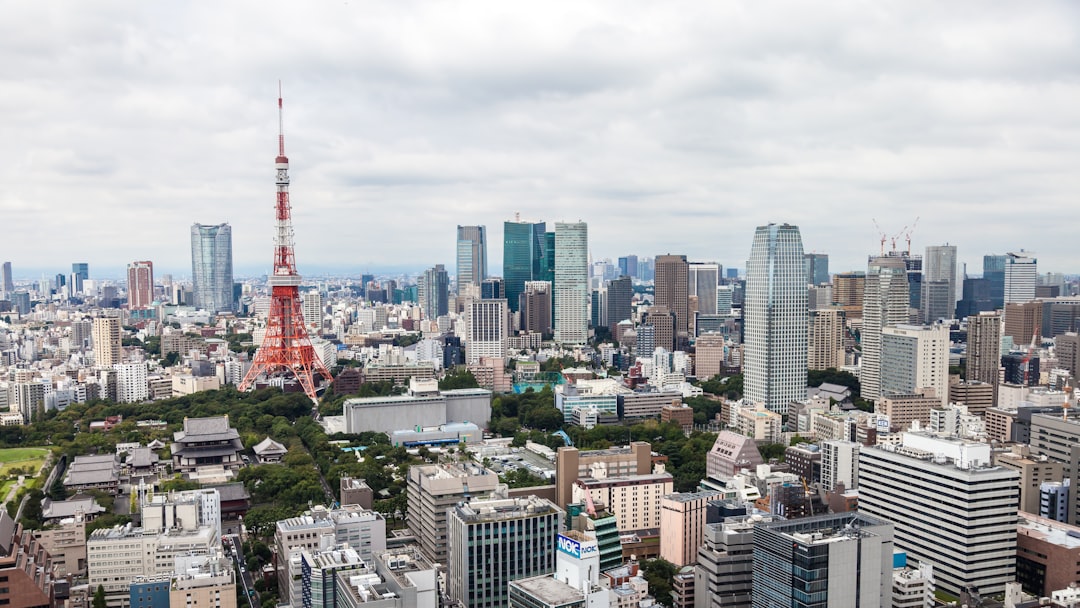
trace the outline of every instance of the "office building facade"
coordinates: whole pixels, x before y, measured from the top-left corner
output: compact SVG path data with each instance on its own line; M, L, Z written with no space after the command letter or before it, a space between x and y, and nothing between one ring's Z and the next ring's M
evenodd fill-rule
M909 300L907 271L903 259L896 257L878 257L869 263L865 281L861 334L862 356L860 368L861 396L871 401L881 397L882 333L885 327L908 323Z
M485 226L459 226L457 228L456 254L457 258L456 274L457 280L457 293L462 294L465 287L472 285L480 285L483 280L487 278L487 243Z
M470 365L479 363L482 358L491 358L504 359L506 355L506 339L509 334L507 326L508 314L507 301L503 299L482 299L469 302L465 310L466 333L466 363Z
M954 311L955 303L959 298L958 290L959 286L958 276L957 249L955 245L932 245L926 247L924 261L924 282L945 281L948 285L947 291L950 304L947 313L943 318L951 318ZM929 321L937 319L926 319Z
M527 281L552 279L543 277L548 257L547 249L546 226L544 222L536 223L516 220L504 222L503 257L503 277L505 288L505 295L513 312L518 312L519 298Z
M1031 301L1035 298L1035 289L1038 279L1037 260L1028 252L1021 251L1020 253L1007 253L1004 260L1003 289L1004 303L1019 303Z
M757 228L748 262L746 295L743 312L745 326L744 367L746 398L756 402L764 402L769 410L784 414L790 402L806 400L808 319L806 282L802 243L798 226L770 224Z
M829 270L829 259L827 254L811 253L805 253L804 259L807 283L811 285L820 285L830 283Z
M943 406L948 405L949 369L948 363L950 340L948 326L940 324L928 326L896 325L883 328L881 336L881 396L906 395L921 393L922 389L931 388Z

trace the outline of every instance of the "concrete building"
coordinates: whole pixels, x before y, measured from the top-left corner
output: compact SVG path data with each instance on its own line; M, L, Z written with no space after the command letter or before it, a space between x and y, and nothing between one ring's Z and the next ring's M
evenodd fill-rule
M316 290L303 292L302 299L302 314L304 319L304 323L310 335L316 336L322 333L322 326L324 315L324 299L321 293ZM383 328L375 327L376 331Z
M693 564L697 561L698 547L702 544L706 519L706 508L709 502L721 497L722 493L714 491L703 491L690 493L676 493L663 496L660 503L660 557L677 566L683 566Z
M892 596L893 524L885 520L860 513L839 513L802 518L797 520L762 523L754 527L753 598L753 608L789 607L864 606L890 606Z
M478 500L460 503L447 511L447 529L449 537L447 579L447 594L451 600L473 608L502 608L508 605L508 584L515 580L553 573L555 565L556 539L563 529L562 519L564 512L551 502L534 496L526 498Z
M847 273L840 273L833 276L833 303L843 310L847 319L861 319L863 314L866 277L866 272L849 272Z
M781 441L784 428L783 417L779 413L766 409L764 403L750 403L742 402L734 405L731 410L731 426L736 433L746 436L754 440L769 443L777 443Z
M182 529L170 530L161 534L143 533L142 528L134 528L130 525L99 529L92 532L87 541L88 582L91 589L103 586L109 606L120 606L130 599L129 583L140 578L147 579L175 573L175 558L186 556L211 556L218 547L213 529L207 526L192 530Z
M557 221L555 225L554 280L554 338L556 342L567 344L584 344L588 341L589 308L588 269L588 230L585 222L565 223Z
M821 488L828 493L835 490L838 484L842 484L848 491L858 487L859 471L859 456L861 448L861 444L857 442L841 440L829 440L821 443Z
M601 465L594 465L592 472L593 476L580 478L574 483L572 496L573 502L587 503L589 498L593 504L610 512L615 516L620 532L632 532L648 530L656 530L660 529L661 501L662 497L673 492L673 477L668 473L662 471L641 475L608 476Z
M1012 338L1014 344L1025 347L1035 341L1037 347L1041 338L1043 303L1036 301L1028 302L1009 302L1005 303L1003 334Z
M906 324L909 318L909 298L907 270L903 259L896 257L880 257L871 260L866 274L861 333L862 357L860 364L861 397L870 400L877 400L883 396L881 384L882 362L882 335L885 327Z
M556 452L556 504L564 509L573 501L573 486L579 478L590 476L595 470L595 465L601 465L609 477L633 475L645 475L652 472L651 444L644 442L632 442L628 447L593 450L583 452L575 447L559 447Z
M1065 589L1076 583L1080 569L1080 528L1024 512L1020 514L1017 532L1017 579L1024 591L1039 597L1049 597L1055 590Z
M1076 378L1080 370L1080 334L1073 332L1066 332L1054 337L1055 352L1057 356L1060 366L1065 369Z
M138 403L149 399L149 388L147 376L147 364L143 362L134 362L132 363L119 363L115 365L117 384L117 401L121 403Z
M33 531L34 536L51 557L55 575L61 577L69 575L81 576L86 574L87 565L85 516L80 513L74 516L52 523L45 529Z
M447 561L448 542L447 511L460 502L490 497L500 482L497 474L474 463L419 465L409 468L407 486L408 527L417 539L427 558L437 565L445 565Z
M537 333L546 336L551 335L553 331L553 314L552 307L553 299L551 283L546 281L526 281L519 299L520 321L521 331Z
M988 384L996 388L998 383L1001 353L1002 317L1000 312L981 312L977 315L967 317L968 334L967 339L967 352L964 379L969 382L979 382Z
M175 573L171 581L169 596L169 608L237 608L237 595L234 566L218 552L214 555L198 559L186 559L181 562L184 566L183 570Z
M369 562L378 554L386 550L386 521L380 514L366 510L356 505L347 505L337 509L328 509L318 504L308 512L301 516L277 521L274 538L279 596L283 603L299 602L298 594L302 591L302 553L344 544L357 553L360 559Z
M666 342L656 342L660 346L673 350L680 339L684 339L688 336L689 318L689 265L685 255L667 255L657 255L654 261L655 267L655 275L654 288L655 294L654 305L666 308L674 316L673 341L670 345ZM715 290L713 295L715 303Z
M0 515L0 583L0 605L21 608L40 608L56 606L57 598L53 568L50 556L34 536L3 511Z
M755 402L764 402L769 410L785 415L789 402L806 400L808 340L807 282L803 257L803 248L798 226L770 224L757 228L747 265L746 295L743 310L745 332L743 373L745 378L746 398Z
M984 416L989 409L993 407L995 385L974 381L961 381L957 382L950 382L948 394L949 402L966 405L970 414Z
M955 310L955 304L960 298L960 282L958 273L957 252L956 245L932 245L926 247L924 261L924 284L942 281L946 283L949 306L942 318L951 319ZM923 317L927 323L936 321L938 317ZM924 295L923 307L925 311L926 304Z
M726 340L722 334L702 334L697 337L695 344L694 365L695 375L702 380L706 380L720 374L725 361Z
M894 395L883 397L876 402L875 409L876 413L881 414L887 417L891 428L895 430L908 430L911 426L912 422L917 421L924 426L929 424L931 410L941 406L941 401L932 390L925 394Z
M695 608L750 608L752 601L754 553L754 528L757 524L774 520L772 515L746 515L726 518L722 522L706 524L702 544L699 548L695 573Z
M1080 434L1080 419L1075 415L1063 416L1059 407L1057 414L1043 413L1030 413L1030 437L1028 443L1032 454L1046 457L1053 461L1062 463L1064 467L1064 477L1069 481L1070 489L1068 493L1067 523L1074 525L1080 524L1080 501L1077 496L1080 485L1080 444L1076 439ZM1020 441L1016 434L1018 424L1014 424L1014 441Z
M113 366L122 362L122 355L120 329L120 319L116 317L94 317L92 331L92 338L95 365L100 368L113 368Z
M949 396L949 352L950 342L948 325L939 324L931 326L899 325L883 327L881 333L881 357L880 386L881 396L906 395L922 392L928 388L933 390L941 406L947 405Z
M336 574L336 600L338 608L438 608L439 604L437 571L415 548L405 547L387 551L377 555L372 566L369 562L363 570L342 570Z
M720 432L706 457L706 464L707 476L712 479L723 480L729 479L744 469L754 470L757 466L764 463L756 444L752 438L726 430Z
M343 406L346 432L354 434L366 431L389 433L402 429L443 425L449 422L472 422L481 427L486 427L490 419L492 391L484 389L460 389L440 391L436 380L410 379L408 392L403 395L347 399Z
M804 256L805 272L808 285L820 285L829 283L829 258L827 254L815 253L806 253Z
M904 432L901 445L882 445L861 449L859 463L859 508L861 512L895 523L895 544L917 563L932 563L939 588L956 595L968 588L976 588L984 595L1001 593L1015 575L1016 527L1016 508L1019 498L1018 475L1015 471L991 465L990 445Z
M826 308L809 311L808 324L808 344L807 365L810 370L840 369L845 363L844 333L845 329L845 316L843 310L836 308Z
M996 465L1017 471L1019 477L1018 481L1019 491L1019 511L1036 514L1040 513L1041 488L1044 483L1051 482L1060 482L1064 475L1064 463L1056 462L1044 455L1032 455L1029 447L1025 445L1014 445L1010 451L993 453L993 460Z
M481 358L506 359L506 339L509 334L507 301L503 299L483 299L470 301L466 306L465 315L466 337L466 364L478 364Z
M916 568L906 566L906 555L901 552L893 555L903 557L905 566L894 568L892 580L892 608L932 608L937 604L934 594L935 584L933 574L933 566L929 564L921 564Z

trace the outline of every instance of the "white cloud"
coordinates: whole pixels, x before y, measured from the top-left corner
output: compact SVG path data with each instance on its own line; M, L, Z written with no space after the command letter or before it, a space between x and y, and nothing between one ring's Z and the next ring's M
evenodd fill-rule
M6 120L0 155L0 256L21 268L62 270L76 258L107 269L141 258L182 274L189 264L189 224L232 222L236 263L242 269L266 268L271 258L276 79L284 80L299 266L362 270L452 262L455 225L485 223L492 242L490 267L499 270L501 223L519 210L524 217L589 221L592 252L599 257L674 251L739 267L748 255L753 226L775 220L798 223L807 249L831 253L833 270L857 268L878 245L872 218L893 234L920 217L914 247L950 241L977 273L982 254L1026 247L1038 251L1043 269L1076 272L1071 234L1077 215L1074 193L1080 190L1080 11L1074 3L936 2L675 2L553 2L532 6L494 2L346 2L330 3L14 3L0 22L0 109Z

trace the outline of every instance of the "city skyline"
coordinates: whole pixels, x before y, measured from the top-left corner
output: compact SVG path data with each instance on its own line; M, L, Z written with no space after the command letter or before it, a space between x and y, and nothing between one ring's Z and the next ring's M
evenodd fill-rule
M13 6L0 55L12 69L3 79L12 111L9 144L3 153L0 213L6 227L3 260L13 260L17 278L55 273L86 257L85 242L96 243L90 267L120 277L130 259L152 260L161 273L183 274L186 244L182 227L198 222L232 224L238 276L266 273L272 228L264 153L269 142L265 101L281 78L295 113L289 141L305 165L294 187L298 255L304 275L403 267L417 269L454 261L453 225L486 225L493 231L515 211L540 221L588 221L593 255L684 253L689 259L742 267L753 227L775 220L800 225L806 251L829 253L832 272L860 269L866 254L877 250L875 219L890 238L921 217L912 245L957 244L959 261L974 269L983 254L1035 249L1042 270L1076 272L1066 221L1038 222L1066 214L1080 179L1073 170L1080 152L1073 143L1080 121L1072 58L1077 56L1077 5L1060 2L1030 7L957 3L859 11L830 2L798 21L782 18L792 7L601 5L512 14L487 4L370 8L344 4L298 11L247 7L72 8L59 13L34 3ZM501 267L501 251L491 248L490 268ZM289 45L267 44L291 33ZM399 218L425 218L405 226Z

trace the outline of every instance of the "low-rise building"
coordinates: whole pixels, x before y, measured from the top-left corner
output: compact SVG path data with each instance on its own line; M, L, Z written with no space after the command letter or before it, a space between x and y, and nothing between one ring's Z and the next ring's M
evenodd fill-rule
M1021 513L1017 529L1017 544L1016 548L1017 578L1026 592L1042 597L1050 596L1054 591L1066 588L1077 582L1080 569L1080 527L1067 524L1028 513Z
M230 479L243 465L242 458L243 446L237 431L229 425L228 415L203 418L185 418L182 431L174 432L174 441L171 447L173 463L173 471L182 474L188 479L217 478Z
M120 459L114 454L94 456L77 456L67 470L63 482L64 487L69 491L75 493L91 490L100 490L112 494L116 494L119 488L120 474Z

